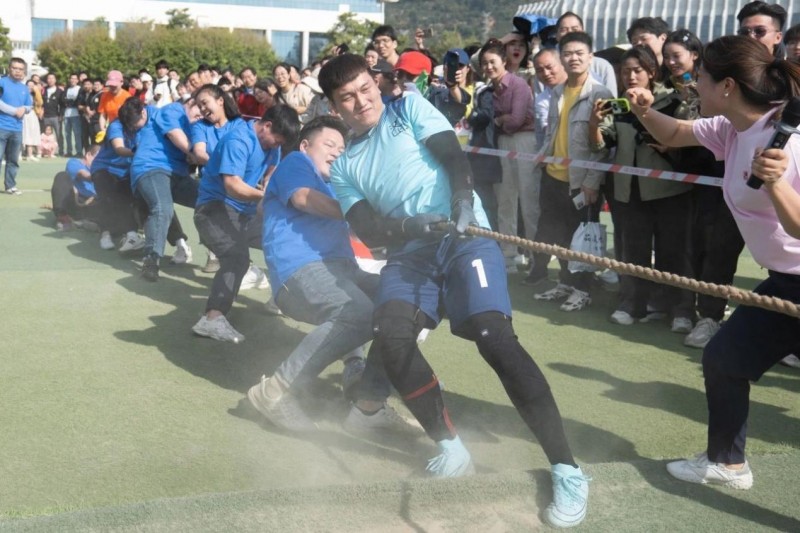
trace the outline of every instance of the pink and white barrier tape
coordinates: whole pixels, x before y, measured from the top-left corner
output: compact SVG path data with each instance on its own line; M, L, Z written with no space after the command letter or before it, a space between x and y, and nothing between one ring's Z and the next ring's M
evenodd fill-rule
M651 178L721 187L723 182L722 178L660 170L650 169L614 164L595 162L548 156L538 156L534 154L478 147L464 146L463 151L470 153L488 155L531 161L537 163L552 163L588 169L617 172Z

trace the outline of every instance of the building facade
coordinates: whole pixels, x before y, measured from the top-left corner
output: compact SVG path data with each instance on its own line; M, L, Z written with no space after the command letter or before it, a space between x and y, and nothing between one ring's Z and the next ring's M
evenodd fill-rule
M637 0L540 0L519 6L517 15L530 14L538 14L556 18L566 11L571 11L583 17L585 30L594 38L595 49L600 50L622 43L627 43L626 30L635 19L646 16L661 17L674 29L685 28L695 33L704 43L723 35L734 34L739 25L736 16L740 9L752 0L653 0L649 1ZM780 0L767 2L781 4L787 10L790 19L787 23L787 27L800 22L800 13L796 13L793 7L797 4L800 8L800 0Z
M55 33L78 29L99 18L108 22L110 36L114 37L117 29L126 23L151 20L156 24L165 24L169 21L168 10L186 8L199 27L222 27L234 32L256 33L270 43L279 57L296 65L305 65L328 43L324 34L335 24L340 13L353 11L359 18L384 23L384 4L378 0L347 0L347 4L334 0L84 0L78 3L61 0L14 0L5 3L1 15L4 25L10 29L9 35L15 54L33 62L38 44Z

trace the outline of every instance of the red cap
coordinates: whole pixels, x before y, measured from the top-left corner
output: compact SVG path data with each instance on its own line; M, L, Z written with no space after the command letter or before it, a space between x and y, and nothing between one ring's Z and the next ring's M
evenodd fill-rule
M419 75L424 71L429 75L432 73L432 64L430 59L423 53L416 51L407 51L400 55L399 59L394 67L394 71L402 70L415 77Z

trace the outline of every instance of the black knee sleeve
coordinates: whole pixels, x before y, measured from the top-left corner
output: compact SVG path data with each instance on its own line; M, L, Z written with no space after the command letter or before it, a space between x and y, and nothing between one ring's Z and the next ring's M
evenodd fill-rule
M369 353L372 358L374 351L384 365L389 380L401 395L405 404L418 420L432 439L436 441L452 438L455 432L445 408L438 380L419 349L416 340L421 329L430 323L430 319L414 305L400 301L390 301L377 309L373 316L373 343Z

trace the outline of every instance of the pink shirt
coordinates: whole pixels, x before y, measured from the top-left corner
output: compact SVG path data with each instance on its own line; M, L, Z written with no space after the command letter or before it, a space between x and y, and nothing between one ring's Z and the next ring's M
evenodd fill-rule
M530 87L524 79L507 71L493 91L494 112L496 117L503 115L509 115L505 120L499 133L509 135L522 131L534 131L533 96Z
M769 122L772 112L766 114L746 131L738 132L726 118L720 116L695 120L692 130L700 143L714 153L716 159L725 161L723 188L724 198L734 217L746 244L757 263L764 267L777 272L800 275L800 241L788 235L779 221L774 207L764 187L758 190L752 189L745 184L751 172L751 163L756 149L766 147L775 131ZM794 134L784 149L790 154L789 166L783 178L800 193L800 138Z

